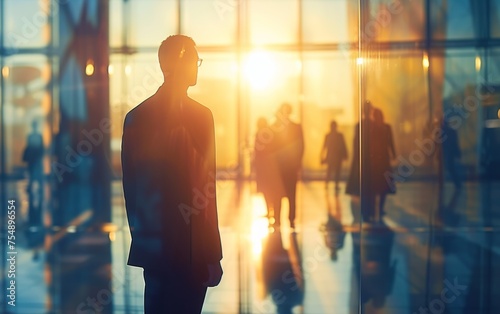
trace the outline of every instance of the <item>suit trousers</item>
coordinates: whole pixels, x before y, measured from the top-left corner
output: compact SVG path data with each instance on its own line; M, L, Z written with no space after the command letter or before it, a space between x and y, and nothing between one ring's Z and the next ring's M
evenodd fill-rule
M144 314L151 314L180 313L192 314L201 313L207 289L202 283L194 281L189 275L181 276L178 274L170 274L154 270L150 270L144 269L145 292L144 295Z

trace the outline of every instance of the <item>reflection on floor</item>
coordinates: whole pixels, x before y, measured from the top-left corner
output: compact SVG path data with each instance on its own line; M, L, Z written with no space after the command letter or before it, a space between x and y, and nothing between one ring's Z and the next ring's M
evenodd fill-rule
M280 229L269 227L263 197L254 193L254 184L249 182L218 181L219 218L224 252L224 277L219 287L208 290L203 313L488 313L500 313L500 289L496 284L500 269L500 196L492 191L499 191L500 183L467 183L455 200L451 199L451 185L445 192L448 202L445 215L436 213L437 184L426 182L400 183L397 194L389 196L386 203L386 215L378 222L360 224L360 203L341 192L336 196L332 188L326 189L323 182L307 182L299 184L298 193L299 210L297 228L292 230L284 219ZM86 219L84 212L74 223L75 227L58 230L48 229L45 248L51 248L51 253L28 251L22 222L26 214L25 181L8 183L8 198L18 199L17 288L16 313L46 313L53 309L62 309L68 313L142 313L143 282L141 269L125 266L130 238L124 209L120 182L113 182L112 224L99 231L80 230L78 224ZM58 253L67 238L83 232L83 236L62 254Z

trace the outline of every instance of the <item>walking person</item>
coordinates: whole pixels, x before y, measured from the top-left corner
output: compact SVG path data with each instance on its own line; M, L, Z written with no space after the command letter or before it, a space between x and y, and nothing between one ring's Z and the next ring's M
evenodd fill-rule
M39 124L37 120L33 120L32 125L32 130L27 137L27 143L22 156L23 161L27 164L28 174L28 182L26 190L28 194L28 214L26 234L29 246L34 249L33 259L37 260L39 256L39 251L43 245L45 237L43 222L44 179L43 160L45 152L45 149L42 135L39 130Z
M374 177L374 188L378 198L378 218L381 218L385 213L384 207L387 194L394 194L396 191L395 183L389 174L392 173L391 160L395 160L396 156L392 130L391 126L385 122L382 110L378 108L373 108L373 123L374 129L373 144L372 166Z
M339 185L341 168L342 162L348 157L347 150L343 134L337 131L337 121L332 120L330 124L330 131L325 137L324 142L321 153L321 163L327 165L326 175L325 182L325 188L327 188L329 182L333 180L335 185L335 193L337 194L340 189Z
M275 130L275 154L280 176L285 192L285 196L288 200L289 204L289 219L291 228L295 228L296 208L296 187L301 166L304 149L304 143L302 127L300 124L293 122L290 118L292 110L290 104L284 103L280 108L276 115L277 119L272 129ZM275 215L276 223L279 227L280 223L281 201L275 205Z
M257 188L257 192L262 193L266 203L267 215L270 225L274 224L276 220L275 213L275 206L281 206L281 200L285 195L284 187L281 179L275 154L276 149L275 146L274 133L271 129L265 117L260 117L257 122L257 131L255 136L254 149L254 161L253 163Z

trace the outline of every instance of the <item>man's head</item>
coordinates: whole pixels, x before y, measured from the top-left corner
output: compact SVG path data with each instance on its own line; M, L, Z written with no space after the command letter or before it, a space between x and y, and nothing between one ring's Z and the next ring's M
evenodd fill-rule
M280 118L284 118L288 119L292 111L292 109L291 105L287 103L283 103L278 110L276 114L276 115L282 117Z
M363 107L363 117L366 119L370 119L371 117L371 116L373 105L370 100L366 100Z
M333 119L330 123L330 130L332 131L336 131L337 129L337 122L334 120Z
M380 123L384 123L384 118L383 113L381 109L373 107L373 118L375 122Z
M196 50L196 45L192 38L182 35L172 35L163 41L160 46L158 52L159 63L164 76L165 81L173 82L182 87L194 86L197 82L198 66L198 54Z
M34 119L31 124L32 128L32 130L36 132L37 130L38 132L39 121L38 123L37 119Z

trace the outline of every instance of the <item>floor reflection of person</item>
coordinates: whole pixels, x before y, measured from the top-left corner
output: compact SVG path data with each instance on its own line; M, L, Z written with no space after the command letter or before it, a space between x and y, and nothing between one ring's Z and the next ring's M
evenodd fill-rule
M132 239L128 261L129 266L143 267L145 286L144 301L145 313L200 313L208 287L219 285L222 275L221 261L222 251L217 216L215 170L215 142L213 117L210 110L187 96L187 89L197 83L198 67L201 63L193 39L182 35L175 35L169 37L161 43L158 53L160 66L164 76L164 82L157 92L127 114L125 119L122 146L123 185L127 215Z
M276 151L275 155L282 182L285 192L285 196L288 200L289 204L289 215L290 227L295 228L296 208L296 187L300 168L304 151L304 143L302 127L301 125L290 120L292 109L290 105L286 103L281 106L276 115L277 119L272 129L275 130L274 137ZM275 207L275 215L276 225L280 225L280 221L281 201Z
M392 257L392 248L394 240L394 232L388 227L382 223L375 228L371 228L365 229L361 232L353 232L352 234L354 247L353 252L354 267L353 268L356 278L355 283L359 283L358 289L353 288L352 292L356 296L360 298L362 306L362 312L365 312L367 306L377 309L383 308L385 304L387 296L391 294L395 279L397 263Z
M28 241L30 246L35 248L39 246L43 243L42 230L42 220L43 198L44 180L43 161L45 150L42 136L38 128L38 123L35 119L32 123L32 129L27 138L27 143L22 156L23 161L27 164L28 174L29 175L27 188L28 196ZM34 257L36 259L38 250L36 250Z
M325 186L327 189L329 181L334 181L335 187L335 191L338 192L340 188L339 187L340 174L342 162L348 157L347 150L343 134L337 131L337 122L333 120L330 124L330 131L325 137L321 153L321 163L326 164L327 168L326 171Z
M391 126L385 122L382 110L378 108L373 108L373 125L374 133L371 140L373 144L372 147L371 165L373 177L375 193L379 196L378 209L379 215L382 216L385 214L384 207L387 194L396 192L395 186L395 182L390 179L394 176L389 176L388 174L392 173L391 160L395 160L396 156L392 130Z
M326 192L327 214L327 218L326 223L323 224L320 229L322 231L325 241L325 245L330 251L330 256L331 260L336 261L338 257L337 256L338 251L343 248L345 240L346 233L342 224L342 211L339 198L336 193L332 202L330 194Z
M256 179L257 191L258 192L262 193L266 202L267 212L267 216L272 225L271 219L274 219L275 213L275 206L280 206L281 202L281 198L285 196L284 190L275 156L275 144L273 131L270 128L267 121L263 116L257 120L257 129L254 146L254 167Z
M290 234L290 250L284 250L282 239L282 233L278 231L269 234L263 245L262 265L263 279L266 292L270 295L273 302L276 306L276 312L280 314L291 314L294 307L302 305L304 296L304 286L303 275L301 271L301 266L299 262L298 246L296 237L296 233Z

